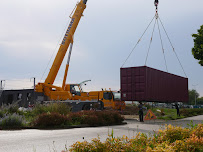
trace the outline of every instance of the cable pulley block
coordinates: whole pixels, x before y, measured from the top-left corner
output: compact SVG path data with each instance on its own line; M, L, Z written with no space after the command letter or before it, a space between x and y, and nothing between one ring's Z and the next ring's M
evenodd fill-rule
M154 3L154 4L157 10L158 7L159 1L159 0L155 0Z

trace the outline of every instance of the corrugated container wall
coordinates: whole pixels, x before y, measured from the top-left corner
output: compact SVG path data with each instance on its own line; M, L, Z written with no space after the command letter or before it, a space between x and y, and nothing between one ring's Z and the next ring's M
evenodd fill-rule
M158 102L188 102L188 79L183 77L172 74L158 70L149 67L143 66L139 67L120 68L121 82L121 99L124 101L139 101Z

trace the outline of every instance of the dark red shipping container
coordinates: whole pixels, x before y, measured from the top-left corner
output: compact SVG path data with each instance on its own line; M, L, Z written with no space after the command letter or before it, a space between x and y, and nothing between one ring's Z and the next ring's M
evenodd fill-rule
M124 101L137 101L158 102L188 102L188 79L183 77L172 74L145 66L140 66L142 67L136 67L122 68L120 69L121 85L121 99Z

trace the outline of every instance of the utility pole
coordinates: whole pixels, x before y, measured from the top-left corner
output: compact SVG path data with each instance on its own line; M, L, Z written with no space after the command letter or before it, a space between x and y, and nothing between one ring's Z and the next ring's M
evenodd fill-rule
M0 90L3 90L3 81L6 82L4 81L6 80L1 80L1 85Z
M33 86L34 90L33 96L35 101L35 82L36 78L34 77L32 77L31 79L30 77L30 82L31 80L32 79L34 80L33 84L34 82Z
M197 96L196 98L196 92L195 93L195 105L196 107L196 102L197 98L196 100ZM191 86L194 86L195 91L196 91L196 87L198 84L194 85Z
M34 80L34 84L33 85L35 91L35 82L36 78L34 77L30 78L30 82L31 80L32 79Z

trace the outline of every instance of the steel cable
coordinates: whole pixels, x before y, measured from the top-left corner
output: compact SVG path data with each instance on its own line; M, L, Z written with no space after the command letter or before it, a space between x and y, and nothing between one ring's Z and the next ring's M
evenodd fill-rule
M148 57L151 46L152 41L154 33L155 27L157 20L158 19L156 19L154 24L151 38L149 46L147 53L147 55L145 61L145 67L148 59Z
M158 27L160 40L161 42L162 50L164 58L166 69L168 73L168 69L165 55L164 50L163 41L161 35L159 24L158 20L159 16L157 19L157 23Z
M126 62L129 58L139 43L144 35L151 24L156 16L155 15L149 24L140 38L136 44L133 48L132 50L126 59L121 67L122 68L125 64Z
M162 26L169 41L174 53L175 53L177 59L187 79L187 76L184 69L178 56L175 50L175 48L174 48L172 43L168 35L162 22L159 16L159 20Z

